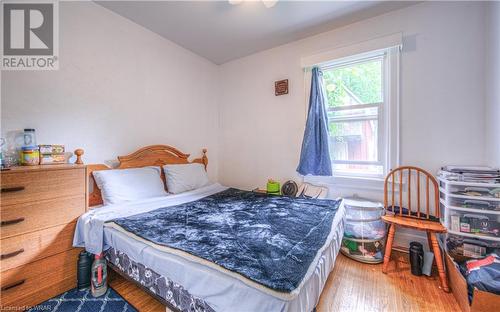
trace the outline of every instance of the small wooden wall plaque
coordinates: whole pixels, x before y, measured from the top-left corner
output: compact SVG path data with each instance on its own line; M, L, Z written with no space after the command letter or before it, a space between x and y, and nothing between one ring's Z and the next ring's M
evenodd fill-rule
M276 81L275 84L275 96L278 96L288 94L288 79L283 79L285 80Z

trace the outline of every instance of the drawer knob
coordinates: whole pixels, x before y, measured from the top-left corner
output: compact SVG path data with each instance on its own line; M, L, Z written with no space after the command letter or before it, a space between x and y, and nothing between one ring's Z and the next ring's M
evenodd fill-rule
M23 186L16 186L18 187L13 187L1 188L1 193L16 192L22 191L26 188Z
M2 221L1 220L0 226L4 226L16 224L24 221L25 219L24 217L20 217L20 218L10 220Z
M24 252L24 249L22 248L18 250L10 253L5 254L1 254L0 256L0 260L4 260L9 258L14 257Z
M21 285L25 283L26 280L24 279L17 281L2 287L1 286L1 291L5 291L16 287Z

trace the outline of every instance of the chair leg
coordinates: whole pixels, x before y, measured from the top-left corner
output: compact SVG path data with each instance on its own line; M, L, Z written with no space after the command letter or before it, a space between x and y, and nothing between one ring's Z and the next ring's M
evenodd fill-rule
M428 244L429 250L430 251L432 252L433 250L431 236L431 232L429 231L427 231ZM433 260L433 264L432 262L431 268L432 270L432 266L434 263L434 258ZM432 274L432 271L431 272Z
M450 292L450 290L448 284L446 273L444 267L443 258L442 260L441 252L438 241L437 240L436 234L432 232L431 234L430 232L430 238L438 270L439 276L443 290L446 292Z
M382 272L387 274L387 270L390 259L392 248L392 246L395 234L395 230L396 226L392 223L389 228L388 236L387 239L383 265Z
M433 246L432 248L431 232L430 231L425 232L427 233L428 244L429 250L429 251L433 252L432 251Z

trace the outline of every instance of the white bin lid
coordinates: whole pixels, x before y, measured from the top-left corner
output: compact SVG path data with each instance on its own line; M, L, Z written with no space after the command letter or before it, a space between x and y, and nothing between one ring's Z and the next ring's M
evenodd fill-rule
M369 209L373 210L382 209L383 207L382 203L373 201L367 199L361 198L344 198L344 204L346 208L363 209Z

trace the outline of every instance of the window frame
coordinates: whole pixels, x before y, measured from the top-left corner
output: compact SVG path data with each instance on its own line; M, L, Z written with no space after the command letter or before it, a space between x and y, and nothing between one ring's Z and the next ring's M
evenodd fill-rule
M377 118L377 161L364 161L332 160L332 173L334 178L377 179L382 180L392 168L396 168L399 163L399 70L400 46L390 47L369 52L356 54L351 56L341 58L320 64L319 68L323 71L364 63L371 60L382 59L382 102L344 106L336 110L338 111L352 109L378 107ZM352 172L345 170L334 170L334 164L346 164L377 165L382 166L382 174ZM342 121L341 117L335 121ZM361 116L360 120L366 120ZM327 119L330 123L331 118ZM355 121L351 119L348 121Z

